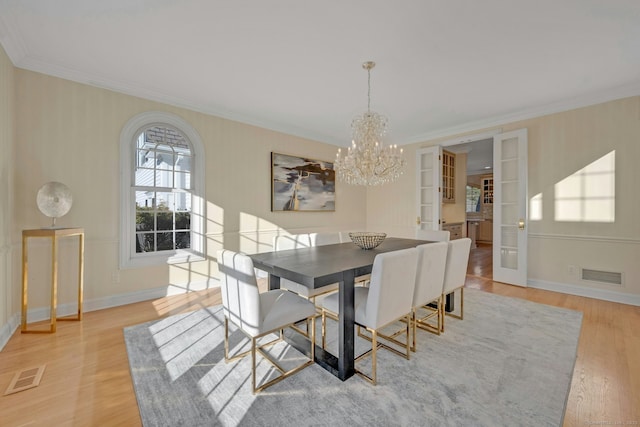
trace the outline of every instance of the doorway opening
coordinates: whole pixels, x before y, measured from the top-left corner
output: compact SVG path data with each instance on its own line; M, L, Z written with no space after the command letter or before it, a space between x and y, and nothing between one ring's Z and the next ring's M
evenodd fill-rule
M466 218L464 225L464 234L472 239L472 245L467 274L476 277L489 280L493 280L493 197L494 193L493 180L493 135L501 132L497 131L488 134L466 137L463 141L455 140L442 144L444 149L453 153L463 153L467 156L455 156L461 158L466 158L465 172L466 198L465 202Z

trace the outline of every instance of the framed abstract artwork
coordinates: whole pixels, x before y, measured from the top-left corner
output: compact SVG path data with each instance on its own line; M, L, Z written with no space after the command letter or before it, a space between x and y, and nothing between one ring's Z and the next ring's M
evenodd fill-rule
M335 174L333 163L325 161L271 152L272 188L271 211L335 211Z

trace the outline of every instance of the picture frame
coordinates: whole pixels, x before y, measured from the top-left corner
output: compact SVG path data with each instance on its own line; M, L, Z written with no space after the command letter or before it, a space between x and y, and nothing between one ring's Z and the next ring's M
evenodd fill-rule
M331 162L304 157L271 152L271 210L287 212L314 212L323 211L330 212L335 211L335 172L333 163Z

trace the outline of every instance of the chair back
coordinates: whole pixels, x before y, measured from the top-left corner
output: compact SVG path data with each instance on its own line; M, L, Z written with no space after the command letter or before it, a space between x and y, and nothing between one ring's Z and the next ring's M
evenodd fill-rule
M438 242L417 246L418 253L418 257L415 287L413 297L413 307L420 307L437 299L442 295L447 258L448 246L448 242Z
M310 234L312 246L318 246L341 243L341 237L339 232L326 232L322 233L314 233Z
M416 238L420 240L434 241L441 242L446 242L450 241L450 232L447 230L416 230Z
M250 334L257 333L261 323L261 312L259 290L256 279L252 259L246 255L228 250L218 250L217 259L220 276L223 311L228 319Z
M462 238L448 242L449 247L448 251L443 290L443 294L447 294L454 290L464 286L467 270L469 258L471 242L471 238Z
M387 324L410 312L412 308L413 292L415 286L418 252L416 247L379 254L375 257L371 274L371 279L367 298L364 309L363 325L375 329Z
M303 233L303 234L274 236L273 241L273 247L274 251L287 250L292 249L305 248L313 246L311 239L311 235L307 233Z

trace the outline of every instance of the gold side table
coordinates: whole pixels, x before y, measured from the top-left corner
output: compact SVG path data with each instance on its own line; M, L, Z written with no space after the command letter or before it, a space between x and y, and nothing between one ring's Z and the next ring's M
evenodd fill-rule
M83 289L84 249L84 228L55 228L53 229L39 229L23 230L22 235L22 306L21 333L54 333L56 330L56 320L75 320L80 321L82 317ZM51 301L50 326L50 330L41 330L27 329L28 284L28 238L35 238L33 237L47 238L51 238L52 242ZM79 245L78 260L79 264L78 285L78 305L77 316L73 317L69 317L57 318L57 287L58 265L58 239L62 237L71 237L74 236L79 236Z

